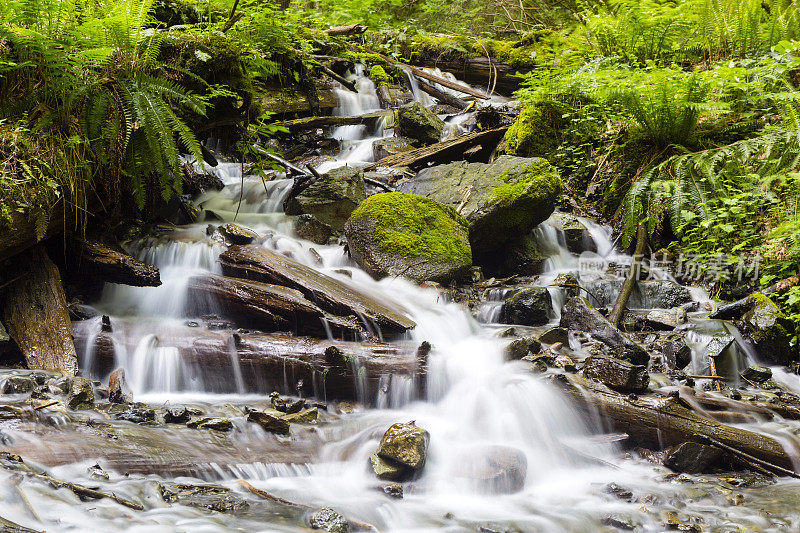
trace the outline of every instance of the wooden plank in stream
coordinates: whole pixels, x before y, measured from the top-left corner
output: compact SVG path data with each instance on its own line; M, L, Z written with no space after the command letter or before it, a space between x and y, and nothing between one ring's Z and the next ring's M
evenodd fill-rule
M324 127L331 126L354 125L367 124L392 114L392 110L382 110L355 116L316 116L292 120L283 121L275 123L276 126L281 126L286 128L292 133Z
M683 405L681 401L674 398L660 398L644 395L633 397L615 392L605 386L578 374L565 374L556 376L553 382L582 410L593 416L598 413L610 423L614 430L628 434L633 445L651 447L658 449L690 441L696 441L695 435L707 436L743 452L783 468L794 469L791 457L777 440L769 436L730 426L702 416Z
M76 351L73 343L71 327L65 296L58 269L50 259L42 245L37 245L14 257L8 276L16 278L5 288L2 317L9 334L19 347L30 369L62 371L73 376L78 368Z
M208 330L201 327L178 327L157 334L159 346L176 348L183 363L195 368L202 377L206 390L214 392L230 392L234 386L232 363L232 349L238 359L245 386L248 391L266 393L276 390L283 392L321 399L359 399L359 391L363 392L365 401L374 401L388 376L415 377L417 386L422 387L426 367L414 348L378 342L360 342L334 341L309 337L259 333L234 333L229 330ZM85 350L87 341L93 343L94 351L92 375L103 376L115 369L115 350L121 341L128 353L134 353L138 339L127 330L128 325L122 320L115 320L115 333L100 332L96 337L82 329L76 338L77 345Z
M469 134L422 148L389 156L364 167L365 171L372 170L382 167L401 167L406 166L414 170L421 169L431 163L441 164L464 159L464 152L470 148L479 145L485 147L498 143L509 127L505 126L498 128Z
M219 257L225 275L285 286L300 291L307 298L328 312L342 316L356 315L371 320L385 333L395 334L404 332L415 327L415 322L407 316L409 312L396 304L384 302L289 258L256 245L232 246Z

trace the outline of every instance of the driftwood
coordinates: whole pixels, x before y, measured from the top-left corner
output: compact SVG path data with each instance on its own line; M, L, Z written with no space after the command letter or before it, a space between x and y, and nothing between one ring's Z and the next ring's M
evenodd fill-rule
M188 292L193 308L208 311L220 310L221 314L234 320L239 326L250 327L264 331L290 331L300 334L327 337L328 333L355 338L360 337L360 330L355 322L331 316L306 299L301 292L290 288L247 280L213 275L192 277L189 282Z
M413 348L378 342L333 341L315 338L263 333L234 333L229 330L212 331L202 328L183 327L156 334L158 345L176 348L184 364L197 369L203 377L206 389L215 392L230 392L235 389L232 355L238 361L245 387L250 392L267 393L276 390L289 394L301 394L305 397L313 396L322 400L339 399L373 402L390 375L416 379L419 391L424 384L425 366ZM128 333L126 324L116 321L119 331L99 333L95 336L82 332L75 341L85 351L92 342L94 356L91 371L94 376L104 376L116 368L115 355L116 346L124 346L128 353L135 352L137 337Z
M122 252L113 249L98 242L75 239L75 254L78 270L83 273L85 269L106 282L142 287L161 285L159 270L153 265L145 263Z
M78 368L76 353L71 334L71 327L66 300L59 272L40 244L13 258L11 272L15 275L20 273L24 275L6 286L4 291L5 303L2 311L3 321L10 335L22 352L30 369L62 371L74 376Z
M629 435L631 444L637 446L662 448L688 441L697 441L696 435L708 437L768 463L788 469L793 469L792 459L780 443L772 437L726 425L692 411L676 398L656 398L645 395L632 397L618 393L579 374L561 374L553 381L577 406L591 415L599 414L610 424L614 431L624 432Z
M392 110L382 110L356 116L317 116L279 122L275 123L276 126L281 126L286 128L292 133L324 127L331 126L353 125L373 123L381 118L388 116L392 114Z
M423 81L418 79L418 85L421 90L437 99L442 103L453 107L461 111L465 110L469 104L463 100L441 90Z
M300 291L307 298L326 311L341 316L357 315L371 321L386 333L401 333L417 325L408 317L406 310L395 305L384 303L333 278L320 273L287 257L268 250L260 246L249 245L245 246L232 246L220 256L219 260L226 275L285 286Z
M349 25L341 26L335 26L324 30L327 34L331 36L354 35L362 34L367 31L368 27L359 23Z
M97 499L108 498L124 506L134 510L144 510L143 506L137 503L118 497L112 493L108 493L70 482L59 480L50 476L36 471L24 463L21 457L7 453L2 453L0 464L9 469L20 472L28 476L48 483L54 488L67 488L81 498L88 498Z
M0 517L0 532L5 533L41 533L37 530L25 527L18 524L2 517Z
M432 163L440 164L463 159L464 152L474 146L480 145L484 147L493 146L498 143L509 127L502 127L495 129L473 133L418 149L392 155L364 167L365 171L373 170L382 167L401 167L406 166L414 170L418 170Z

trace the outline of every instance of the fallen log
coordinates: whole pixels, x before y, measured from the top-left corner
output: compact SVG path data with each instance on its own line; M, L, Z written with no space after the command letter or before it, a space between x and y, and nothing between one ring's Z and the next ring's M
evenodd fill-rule
M191 308L203 311L197 314L219 311L223 316L233 319L240 326L249 327L263 331L291 331L298 334L309 335L325 338L331 333L352 338L361 337L358 325L354 322L329 315L305 298L301 292L287 287L214 275L195 276L189 280L188 291Z
M0 517L0 532L7 533L45 533L38 530L36 530L22 526L16 523L2 517Z
M423 67L436 68L452 73L459 79L471 84L485 86L489 83L490 78L495 80L494 90L506 96L511 96L513 92L519 89L524 78L517 75L518 70L507 63L484 57L476 57L457 60L443 60L439 58L432 58L414 59L415 64ZM523 72L528 71L524 68Z
M357 35L362 34L367 31L368 27L359 23L354 24L341 26L335 26L324 30L328 35L332 36L353 35Z
M461 111L465 110L469 104L463 100L441 90L429 84L422 80L418 79L418 87L424 92L435 98L444 104L449 105Z
M329 77L343 86L352 92L358 93L358 90L353 82L350 81L341 76L326 66L319 63L315 63L315 66L318 68Z
M263 333L234 333L229 330L209 330L198 327L173 327L156 333L158 347L176 348L183 363L202 377L206 390L222 393L236 391L234 360L238 362L245 388L249 392L266 394L275 390L285 394L299 394L324 400L339 399L372 402L394 376L414 379L419 391L425 379L425 367L413 348L378 342L333 341L315 338ZM117 320L114 332L101 332L95 336L82 329L75 340L83 353L92 354L91 374L100 379L116 369L115 350L124 348L129 353L134 353L145 332L137 333L136 325Z
M273 125L284 127L288 129L290 133L295 133L322 127L333 126L368 124L373 123L381 118L388 116L392 114L392 110L382 110L355 116L317 116L278 122Z
M299 291L307 298L328 312L342 316L356 315L372 322L383 332L394 334L401 333L416 326L415 322L408 317L408 311L395 304L384 303L333 278L320 273L287 257L268 250L260 246L249 245L231 247L221 255L219 259L224 273L229 276L286 286Z
M140 287L152 287L161 285L160 275L157 267L134 258L127 254L113 249L99 242L80 239L74 239L74 255L78 271L95 275L103 281L107 282Z
M474 146L480 145L488 149L488 147L494 148L509 127L504 127L473 133L418 149L392 155L364 167L365 171L374 170L380 167L408 167L414 170L418 170L432 163L441 164L463 159L463 155L466 150Z
M697 441L696 435L705 436L774 465L793 470L792 458L777 440L769 436L730 426L702 416L684 406L680 401L674 398L657 398L645 395L634 397L618 393L579 374L559 374L553 381L577 406L592 417L598 413L616 430L628 434L632 445L659 449L689 441Z
M71 375L75 374L78 368L76 351L73 343L70 320L65 296L58 268L54 265L41 245L37 245L12 259L12 264L9 270L14 275L21 273L25 275L16 279L4 288L3 322L10 336L16 343L25 358L29 369L62 371Z

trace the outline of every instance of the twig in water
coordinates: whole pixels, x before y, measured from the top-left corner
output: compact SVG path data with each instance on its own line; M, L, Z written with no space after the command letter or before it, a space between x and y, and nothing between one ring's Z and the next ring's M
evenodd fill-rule
M793 471L755 457L723 443L706 435L698 434L693 434L694 438L703 443L711 445L728 452L738 457L757 464L773 472L799 479L800 475Z

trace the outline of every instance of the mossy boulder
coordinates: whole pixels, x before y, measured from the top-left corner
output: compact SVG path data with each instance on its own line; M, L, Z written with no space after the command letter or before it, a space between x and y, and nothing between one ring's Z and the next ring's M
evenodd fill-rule
M430 438L429 432L417 426L412 422L407 423L398 423L391 426L384 434L381 440L377 455L382 458L389 460L419 472L424 466L427 458L427 451Z
M68 407L75 410L84 409L92 409L95 404L94 388L91 381L82 377L74 377L71 382L67 402Z
M440 141L444 127L444 122L440 119L431 111L418 102L416 102L409 106L400 108L397 113L397 123L399 134L402 136L417 140L424 145L436 144Z
M518 292L504 302L502 313L502 319L504 323L531 326L545 325L549 320L553 313L553 309L551 297L546 287L531 287Z
M790 343L793 324L769 297L760 293L755 293L750 296L752 307L737 324L743 336L744 342L755 351L759 359L765 362L775 364L788 365L796 359L795 354Z
M418 196L394 192L373 195L362 203L352 214L344 228L348 241L350 253L359 265L374 277L403 276L418 282L429 280L445 283L466 277L472 264L472 256L468 238L468 223L455 210L430 199Z
M344 166L332 170L313 181L309 187L287 202L285 212L290 215L311 214L320 222L329 226L334 230L341 231L351 214L366 197L362 170L357 168Z
M490 164L458 162L433 167L423 170L413 179L402 185L401 191L428 197L459 210L469 223L469 237L476 263L481 265L495 261L497 252L505 251L508 243L526 235L538 224L548 219L553 212L558 198L562 190L562 184L554 168L545 160L537 158L523 158L505 155Z

